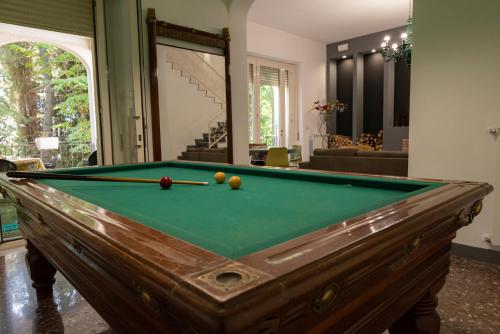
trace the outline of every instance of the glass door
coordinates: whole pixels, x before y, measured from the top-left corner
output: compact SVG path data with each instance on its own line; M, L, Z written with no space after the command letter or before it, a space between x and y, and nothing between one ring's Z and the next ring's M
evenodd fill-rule
M287 146L291 144L290 133L292 128L290 124L292 120L295 124L296 118L296 103L292 101L297 95L291 94L290 79L294 75L295 65L281 63L259 58L250 57L248 70L249 76L249 140L251 144L264 144L267 146ZM291 107L293 111L291 114Z
M280 126L280 70L276 68L264 66L259 66L259 113L257 122L258 126L258 138L260 143L265 143L269 146L280 146L281 138L280 133L282 133Z

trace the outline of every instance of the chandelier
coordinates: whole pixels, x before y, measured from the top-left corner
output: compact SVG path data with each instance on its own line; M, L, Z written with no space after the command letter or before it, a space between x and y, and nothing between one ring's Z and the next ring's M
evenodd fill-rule
M381 52L385 61L388 62L392 60L396 62L401 61L405 61L408 66L412 65L411 64L412 40L412 1L410 0L409 12L409 16L407 22L407 31L401 34L401 40L398 45L398 43L394 42L391 45L391 40L390 36L386 35L381 45Z

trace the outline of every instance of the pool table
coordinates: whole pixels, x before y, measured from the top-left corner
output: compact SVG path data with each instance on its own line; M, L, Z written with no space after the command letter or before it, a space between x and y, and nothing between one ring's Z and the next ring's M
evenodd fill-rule
M436 294L443 285L448 271L451 242L459 228L469 224L481 210L483 197L493 190L487 183L417 179L205 163L168 161L169 162L108 166L54 171L55 173L157 179L166 175L176 180L209 181L209 186L174 185L166 191L156 184L38 179L0 178L0 192L16 204L22 233L27 241L27 263L34 286L40 296L51 294L55 271L60 271L118 333L380 333L389 328L391 333L438 333L439 329ZM216 184L212 175L221 170L228 176L239 175L242 181L241 189L231 190L227 183Z

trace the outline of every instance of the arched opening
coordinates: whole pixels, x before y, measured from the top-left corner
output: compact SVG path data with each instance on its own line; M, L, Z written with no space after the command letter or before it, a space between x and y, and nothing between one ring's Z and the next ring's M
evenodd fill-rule
M79 167L85 164L90 153L95 150L95 118L93 114L93 99L89 85L91 74L81 58L68 50L51 43L23 41L17 41L0 46L0 156L11 160L22 159L31 159L38 160L47 168Z

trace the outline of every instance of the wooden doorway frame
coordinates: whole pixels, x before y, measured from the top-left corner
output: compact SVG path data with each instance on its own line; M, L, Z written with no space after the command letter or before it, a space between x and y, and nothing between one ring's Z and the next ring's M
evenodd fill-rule
M221 49L225 60L226 109L227 152L228 156L228 163L233 164L232 116L231 84L230 69L230 36L228 28L223 28L220 35L157 20L154 8L148 8L147 22L148 30L149 70L150 86L151 112L151 126L153 146L153 161L161 161L161 138L160 119L157 54L157 36L169 38L210 47Z

